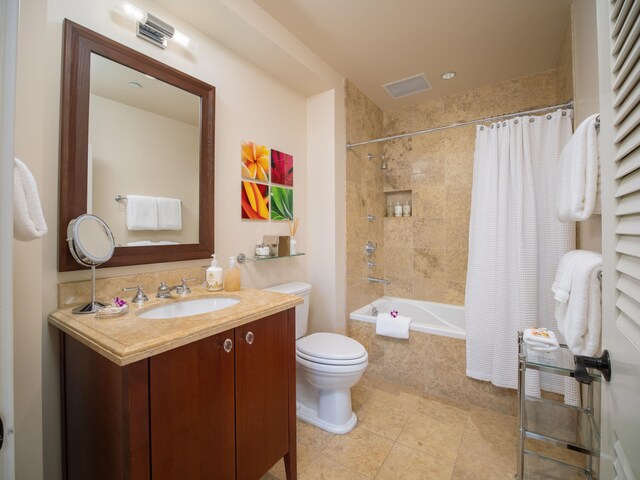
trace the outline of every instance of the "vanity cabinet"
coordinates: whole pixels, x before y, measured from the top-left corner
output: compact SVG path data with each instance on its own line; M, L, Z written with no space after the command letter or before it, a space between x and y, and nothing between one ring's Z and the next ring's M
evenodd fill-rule
M288 480L296 479L295 444L296 440L295 405L295 309L290 309L121 367L95 352L67 334L62 334L63 445L64 477L68 479L176 479L257 480L284 456Z

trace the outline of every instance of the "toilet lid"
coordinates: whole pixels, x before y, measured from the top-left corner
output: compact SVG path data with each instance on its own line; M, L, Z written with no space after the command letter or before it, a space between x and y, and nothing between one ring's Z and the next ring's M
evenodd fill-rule
M299 339L296 345L298 355L309 360L323 363L327 360L334 361L339 361L346 364L358 363L361 359L367 355L366 349L360 343L353 339L342 335L330 333L316 333Z

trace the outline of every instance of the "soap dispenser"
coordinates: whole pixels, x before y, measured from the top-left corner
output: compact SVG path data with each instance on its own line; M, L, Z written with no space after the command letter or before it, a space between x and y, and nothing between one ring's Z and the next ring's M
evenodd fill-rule
M216 258L216 254L213 254L212 257L211 265L206 271L206 290L211 291L219 291L223 289L223 269L219 266Z
M237 266L236 257L232 256L229 260L229 266L224 274L224 290L228 292L238 291L241 287L241 276L239 267Z

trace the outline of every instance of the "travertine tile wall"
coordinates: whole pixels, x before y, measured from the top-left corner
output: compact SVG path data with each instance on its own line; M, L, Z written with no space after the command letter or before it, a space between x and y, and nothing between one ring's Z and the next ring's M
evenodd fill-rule
M468 126L384 143L384 153L389 162L389 169L384 174L384 192L412 190L413 216L409 218L384 218L384 230L385 276L393 282L384 289L387 295L460 305L464 305L468 249L468 230L470 210L475 136L475 126ZM558 70L551 70L427 101L419 104L384 112L384 136L414 131L555 104L567 100L559 97Z
M383 226L384 208L383 181L380 158L368 160L367 153L382 154L382 147L378 144L353 148L347 152L346 218L347 222L347 289L346 314L362 306L383 295L382 285L367 283L366 276L384 277L384 237ZM383 116L382 111L353 85L347 81L346 86L346 134L348 142L356 142L378 137L382 135ZM364 248L367 241L377 242L377 252L371 257L365 257ZM375 262L377 266L371 270L367 265L368 260ZM366 219L369 213L377 218L370 222Z

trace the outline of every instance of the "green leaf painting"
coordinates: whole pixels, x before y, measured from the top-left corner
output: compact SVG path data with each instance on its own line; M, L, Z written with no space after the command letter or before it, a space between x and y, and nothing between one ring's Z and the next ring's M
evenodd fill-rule
M285 188L273 186L271 189L271 220L293 220L293 190Z

